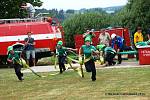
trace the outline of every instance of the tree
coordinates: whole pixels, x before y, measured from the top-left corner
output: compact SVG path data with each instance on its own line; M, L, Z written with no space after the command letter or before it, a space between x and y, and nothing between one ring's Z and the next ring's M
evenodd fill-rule
M143 30L143 34L145 37L145 32L146 34L148 28L150 28L150 2L149 0L128 0L128 2L124 9L123 9L115 15L114 22L112 23L115 23L115 20L119 26L120 25L124 27L129 27L132 33L134 33L135 32L137 27L140 26L141 26Z
M98 30L102 28L106 28L106 27L110 26L110 16L108 14L94 13L86 13L82 14L77 14L65 20L63 24L64 29L65 33L65 37L66 43L67 46L72 47L74 46L74 42L73 39L75 34L83 34L86 30L84 29L93 29Z
M150 1L148 0L137 0L135 1L131 0L127 1L129 2L127 6L129 10L130 18L128 25L127 23L128 27L129 25L133 26L131 27L132 31L136 30L137 25L138 26L141 26L143 29L145 34L147 28L149 28L150 26L150 19L149 21L150 17L150 8L149 4L150 6Z
M7 18L5 19L10 18L19 18L24 17L26 12L25 11L20 9L21 3L24 2L28 2L34 5L35 6L41 6L42 4L43 3L39 0L0 0L0 5L1 3L0 8L0 18L4 18L2 19Z
M66 11L66 13L73 14L75 13L75 10L70 9Z

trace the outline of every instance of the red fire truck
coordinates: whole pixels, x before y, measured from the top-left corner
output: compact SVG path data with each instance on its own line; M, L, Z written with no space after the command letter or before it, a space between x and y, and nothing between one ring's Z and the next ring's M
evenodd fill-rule
M27 36L27 32L31 32L33 33L32 36L34 38L35 42L36 61L41 58L51 56L53 51L55 50L55 47L58 40L63 40L64 33L61 26L60 25L57 20L48 22L47 21L42 19L43 20L31 19L0 19L0 63L6 63L7 53L7 47L12 45L15 50L22 50L24 45L24 40Z

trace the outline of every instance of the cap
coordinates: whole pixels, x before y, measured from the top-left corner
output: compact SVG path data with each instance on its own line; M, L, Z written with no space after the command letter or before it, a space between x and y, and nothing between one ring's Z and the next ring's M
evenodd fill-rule
M57 45L63 45L63 43L60 39L60 41L58 41Z
M7 50L8 52L14 49L13 48L12 46L8 46Z
M86 37L85 40L85 42L90 42L92 40L88 37Z
M95 30L96 29L91 29L91 32L94 32Z
M114 32L111 36L112 40L113 39L117 36L116 35Z

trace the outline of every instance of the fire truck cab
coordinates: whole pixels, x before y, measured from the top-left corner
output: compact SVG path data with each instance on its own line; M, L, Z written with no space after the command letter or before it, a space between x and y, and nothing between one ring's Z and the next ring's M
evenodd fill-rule
M62 28L59 23L50 23L50 22L45 20L45 19L40 20L34 19L0 19L0 63L6 64L7 54L7 47L9 46L13 46L14 50L21 51L23 50L24 44L24 40L27 36L28 31L29 32L32 32L32 37L34 38L35 42L36 62L39 58L47 57L51 56L53 51L55 51L55 47L58 40L62 40L63 41L64 32L63 32ZM57 22L56 20L55 22Z

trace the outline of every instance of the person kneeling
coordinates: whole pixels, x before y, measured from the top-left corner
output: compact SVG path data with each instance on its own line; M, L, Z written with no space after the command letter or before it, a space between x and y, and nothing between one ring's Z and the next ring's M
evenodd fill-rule
M108 64L108 66L115 65L117 63L113 60L116 54L116 52L113 48L109 47L106 47L104 50L104 57L107 64L106 63L106 67Z

